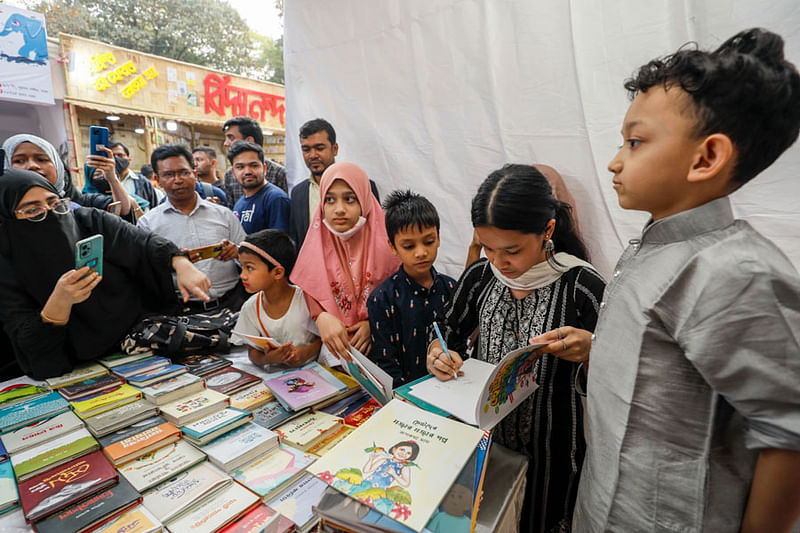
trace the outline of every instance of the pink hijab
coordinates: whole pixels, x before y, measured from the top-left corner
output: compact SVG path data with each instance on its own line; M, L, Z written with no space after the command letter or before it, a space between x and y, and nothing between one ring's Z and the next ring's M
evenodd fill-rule
M291 281L317 302L324 310L342 320L345 326L349 327L367 318L366 302L371 291L397 269L400 264L399 258L392 254L388 245L384 214L379 203L371 191L369 178L361 168L350 162L340 162L332 165L323 173L320 183L321 201L310 226L291 276ZM342 179L356 194L366 223L349 239L344 240L331 232L323 222L323 210L325 195L336 179ZM319 313L312 309L312 316Z

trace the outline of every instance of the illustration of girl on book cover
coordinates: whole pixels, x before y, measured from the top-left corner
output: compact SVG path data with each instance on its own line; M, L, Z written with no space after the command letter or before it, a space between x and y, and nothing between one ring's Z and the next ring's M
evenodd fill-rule
M288 392L305 392L311 390L315 386L315 382L306 382L302 377L292 378L284 381L288 388Z
M411 504L411 496L408 490L411 484L411 467L421 468L413 461L418 457L420 449L418 444L411 440L397 442L388 451L374 444L364 450L368 454L363 469L353 468L342 468L335 474L333 483L334 487L386 514L396 510L411 514L406 505Z

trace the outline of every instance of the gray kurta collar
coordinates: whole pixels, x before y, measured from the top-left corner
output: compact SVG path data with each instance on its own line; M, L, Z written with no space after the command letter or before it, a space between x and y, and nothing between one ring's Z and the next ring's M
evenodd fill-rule
M642 232L642 242L649 244L663 244L687 240L701 234L727 227L735 221L733 215L729 197L725 196L711 201L695 208L665 218L656 222L649 221Z

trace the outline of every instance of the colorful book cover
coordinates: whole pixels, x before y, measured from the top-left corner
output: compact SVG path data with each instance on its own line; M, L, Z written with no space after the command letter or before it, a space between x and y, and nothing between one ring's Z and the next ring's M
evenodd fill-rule
M21 428L1 436L2 441L7 451L13 454L47 441L65 433L67 433L83 426L83 422L69 410L52 418L46 419Z
M19 505L19 498L13 469L11 463L7 461L0 464L0 515L15 508Z
M98 449L99 445L86 429L81 428L74 431L28 449L12 456L11 461L17 478L20 482L48 469L53 468L79 456L87 454Z
M253 459L269 452L279 444L279 437L275 432L252 423L248 423L225 434L204 446L200 449L208 455L210 461L226 471L237 468Z
M414 397L437 406L447 412L465 422L486 429L491 429L537 389L536 372L537 350L546 344L536 344L527 346L507 353L496 366L474 358L467 359L461 369L465 373L460 379L443 382L436 380L423 381L411 388L409 394Z
M340 392L313 370L297 370L269 380L265 380L265 384L282 403L290 410L297 410L322 401Z
M101 437L107 435L125 427L132 425L157 414L158 410L157 406L147 400L142 399L114 408L86 419L85 423L90 432L97 437Z
M328 436L338 431L342 427L343 421L341 418L330 415L326 413L317 411L317 412L308 413L289 422L281 426L275 430L281 438L283 442L289 443L303 450L306 450L324 439Z
M5 408L26 399L30 399L35 396L40 396L51 392L48 388L36 385L20 383L18 384L9 385L0 390L0 407Z
M128 382L132 385L139 387L145 387L176 376L182 374L186 373L186 366L171 364L148 371L136 374L128 377Z
M230 366L205 375L206 386L221 393L228 395L241 390L257 383L262 382L260 378L254 375Z
M168 420L180 426L188 424L209 414L223 409L229 405L229 397L212 390L206 389L198 393L164 405L161 409L162 415Z
M114 373L126 378L139 374L152 371L156 369L165 367L172 364L169 358L158 356L154 356L121 365L114 368Z
M352 427L358 427L368 420L374 413L374 412L380 408L380 404L373 398L358 409L344 417L344 423Z
M116 389L76 401L70 402L76 415L84 419L126 404L134 402L141 398L141 392L127 384L123 384Z
M141 500L141 496L126 480L121 478L117 484L101 491L46 518L36 524L37 533L63 533L67 531L80 531L92 529L106 521L112 520L121 514L137 505Z
M271 499L266 502L267 506L274 509L294 522L298 528L303 528L315 519L312 508L319 502L328 485L312 475L306 473L287 488Z
M8 459L8 453L2 441L0 441L0 463L6 462Z
M163 405L170 402L179 400L183 397L202 391L205 387L205 383L203 378L187 373L183 373L174 377L140 388L145 398L157 405Z
M46 379L46 383L53 389L57 389L69 385L88 379L108 373L108 369L101 365L94 363L77 368L70 372L58 377Z
M236 480L263 497L267 495L299 474L315 461L316 457L288 446L281 445L271 453L246 465L242 468L236 470L231 474Z
M340 491L369 505L375 509L417 531L421 531L430 518L483 437L483 431L455 421L436 416L404 402L393 400L374 414L371 418L347 437L346 445L339 445L309 466L308 471Z
M219 533L276 533L286 531L294 527L293 523L272 509L263 504L259 504L258 506L249 511L239 519L219 531ZM281 518L286 526L281 528ZM278 526L274 528L270 526Z
M137 506L119 516L95 531L95 533L156 533L162 531L162 525L142 504Z
M166 422L164 418L158 415L151 416L105 436L98 438L101 447L104 448L110 446L115 443L140 433L150 428L158 426Z
M263 383L259 383L230 395L230 406L249 411L253 411L274 400L272 392Z
M197 354L189 355L175 361L178 364L186 366L189 372L198 376L204 376L218 369L223 368L232 364L230 361L220 356L207 354L203 355Z
M56 391L42 396L38 396L26 401L20 402L0 410L0 432L7 433L22 427L56 415L69 410L69 404Z
M168 422L164 422L163 424L149 428L112 444L102 450L105 455L115 466L127 462L156 449L176 441L181 437L181 432L177 427Z
M66 399L71 401L119 386L125 381L117 376L109 374L103 375L87 379L74 384L63 387L58 390L61 395Z
M138 491L145 491L206 459L206 455L183 439L178 441L149 453L119 467L119 471Z
M310 453L320 457L332 449L345 439L355 429L352 427L344 425L340 430L314 445L307 450Z
M95 492L117 483L119 474L100 452L94 452L33 477L19 484L20 501L26 520L30 522L37 521Z
M237 483L230 483L196 509L187 513L173 521L168 526L171 533L194 533L215 531L234 521L251 509L255 508L261 502L259 497Z
M214 466L207 462L203 462L194 467L183 472L160 484L152 490L148 491L143 498L143 504L161 523L166 523L189 511L203 499L232 482L231 478Z
M318 374L326 381L340 392L347 390L348 387L341 381L336 378L327 368L315 361L312 361L300 367L295 368L291 367L285 367L281 365L273 365L272 368L277 368L277 370L261 374L264 382L270 379L276 378L301 370L313 370Z

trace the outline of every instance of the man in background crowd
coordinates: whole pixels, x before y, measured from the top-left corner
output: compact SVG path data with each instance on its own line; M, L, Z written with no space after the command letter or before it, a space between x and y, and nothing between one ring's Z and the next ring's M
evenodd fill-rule
M234 142L238 140L244 140L254 143L259 146L263 146L263 134L259 123L250 117L235 117L226 121L223 127L225 138L223 145L225 150L229 150ZM267 159L266 174L266 180L288 193L288 188L285 167ZM224 183L230 207L233 207L238 200L244 193L243 189L234 176L230 168L225 172Z
M150 210L160 203L158 196L153 186L150 181L142 176L138 175L130 169L132 158L129 150L126 145L120 142L116 142L110 145L111 150L117 163L117 168L121 170L118 177L123 186L128 193L136 195L148 201Z

